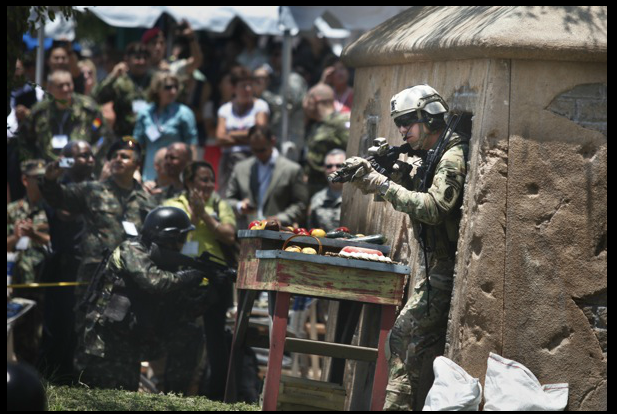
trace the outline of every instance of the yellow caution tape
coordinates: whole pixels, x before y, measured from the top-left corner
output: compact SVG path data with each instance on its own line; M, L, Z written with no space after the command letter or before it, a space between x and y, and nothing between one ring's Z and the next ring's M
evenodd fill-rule
M17 284L13 284L7 285L7 288L36 288L57 287L72 286L87 285L89 282L57 282L55 283L35 283Z
M17 289L26 288L41 288L54 287L77 286L90 284L87 282L57 282L55 283L37 283L15 284L11 284L7 285L7 288L13 288ZM203 278L202 282L201 282L200 286L206 286L210 283L207 278Z

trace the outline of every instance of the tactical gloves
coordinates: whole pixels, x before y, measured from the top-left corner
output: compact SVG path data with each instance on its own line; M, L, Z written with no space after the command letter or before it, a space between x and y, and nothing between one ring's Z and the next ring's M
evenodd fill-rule
M350 182L359 189L360 189L363 194L377 193L379 185L383 184L388 178L380 174L373 169L369 161L360 157L351 157L345 161L345 165L351 167L351 169L358 167Z
M202 272L198 270L192 269L187 269L185 270L181 270L175 273L187 286L196 287L200 285L203 279L206 275Z

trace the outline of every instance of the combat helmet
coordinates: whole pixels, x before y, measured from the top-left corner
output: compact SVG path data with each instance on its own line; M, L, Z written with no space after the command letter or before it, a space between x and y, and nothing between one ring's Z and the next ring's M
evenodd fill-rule
M186 213L179 208L166 206L162 207L158 207L151 211L145 218L142 230L142 238L147 241L156 243L166 247L175 248L186 241L186 237L189 232L195 229Z
M432 120L437 119L443 119L443 114L447 113L449 109L445 101L435 89L428 85L424 84L407 88L393 96L391 100L391 116L394 120L397 126L408 125L412 123L428 123L429 128L433 130Z

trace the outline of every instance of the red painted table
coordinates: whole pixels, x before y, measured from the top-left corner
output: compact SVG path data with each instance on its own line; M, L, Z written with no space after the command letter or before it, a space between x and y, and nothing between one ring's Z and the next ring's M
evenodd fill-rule
M310 255L279 250L283 241L292 236L276 232L258 233L251 231L240 231L239 235L241 242L240 261L237 284L240 294L225 400L232 403L235 399L235 379L238 359L243 347L250 313L255 299L259 291L276 292L272 331L270 333L270 351L265 384L263 410L276 410L284 350L343 358L377 362L372 392L371 410L382 410L388 376L388 366L384 352L386 337L394 323L396 306L402 301L405 276L409 274L409 267L401 265L318 255ZM287 318L292 294L381 305L381 317L378 349L286 338ZM368 246L345 241L321 239L325 250L336 251L346 245ZM294 243L317 247L317 242L311 237L294 238ZM373 248L379 248L388 251L389 247L368 245Z

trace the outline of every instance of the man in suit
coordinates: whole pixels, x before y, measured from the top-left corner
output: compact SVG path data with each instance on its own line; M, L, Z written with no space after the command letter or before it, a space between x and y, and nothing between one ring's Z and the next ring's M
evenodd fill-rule
M249 143L253 157L239 163L235 166L226 191L226 197L239 216L239 228L246 228L249 221L257 219L276 219L283 227L303 222L308 202L308 189L303 180L303 173L300 165L281 156L275 147L276 139L268 128L256 125L249 130Z

